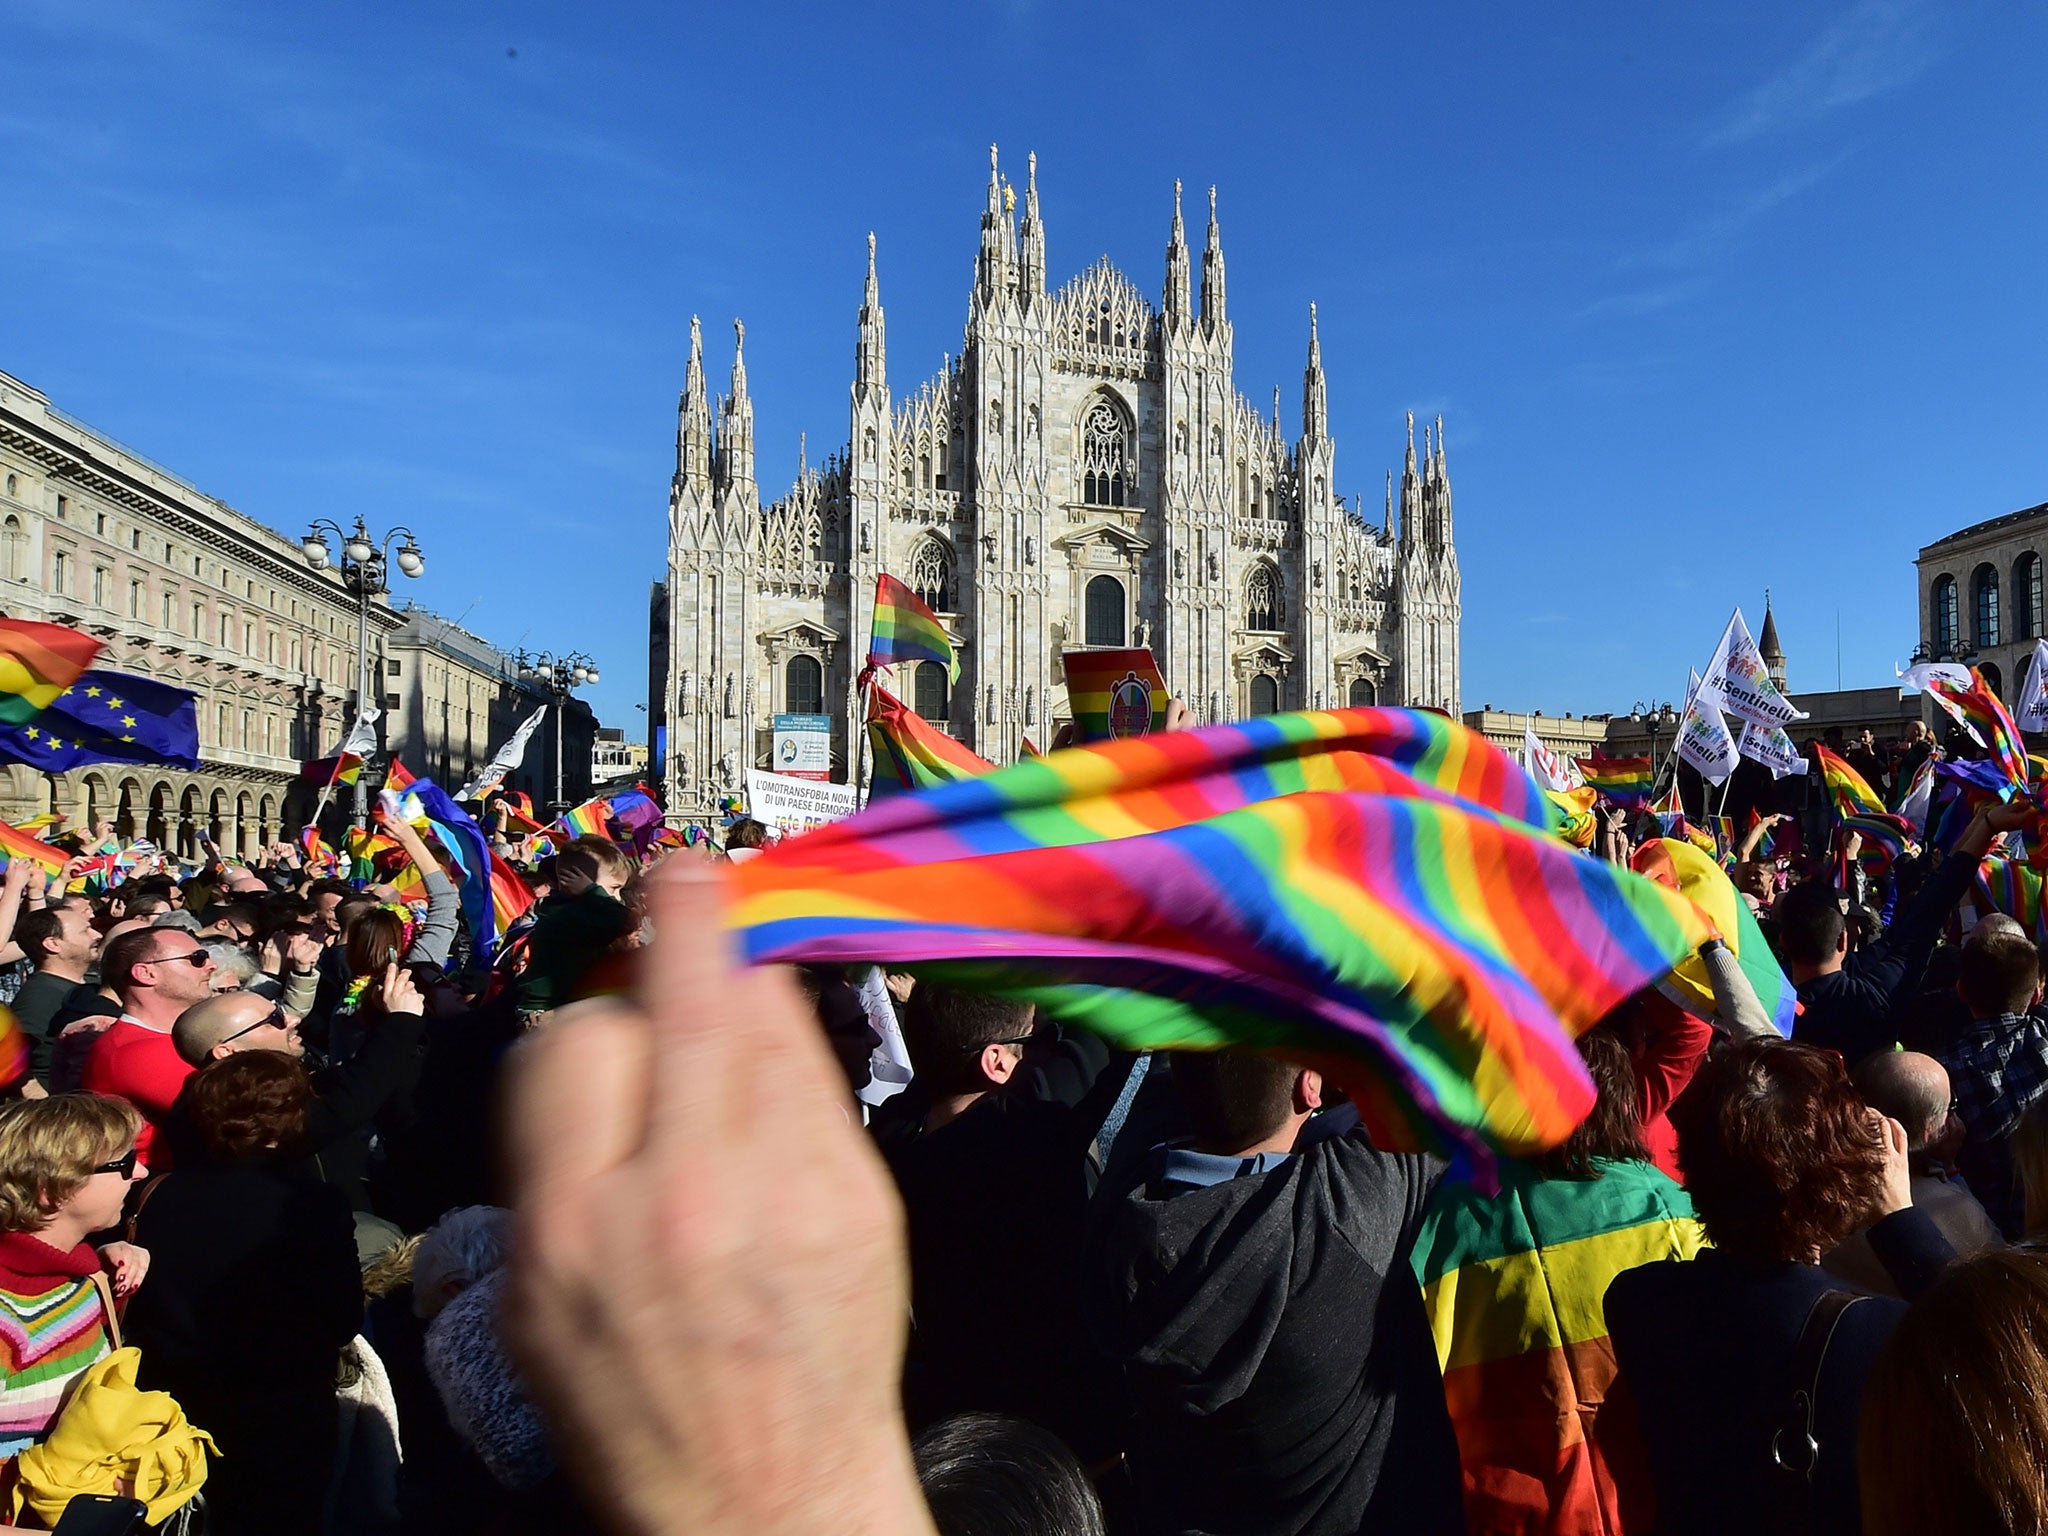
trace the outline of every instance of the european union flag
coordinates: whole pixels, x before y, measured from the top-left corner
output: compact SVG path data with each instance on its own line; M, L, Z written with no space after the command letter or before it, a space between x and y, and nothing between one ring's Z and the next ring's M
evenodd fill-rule
M24 725L0 726L0 762L14 761L52 774L100 762L151 764L194 770L199 769L196 703L192 692L126 673L92 669L81 676L41 713Z

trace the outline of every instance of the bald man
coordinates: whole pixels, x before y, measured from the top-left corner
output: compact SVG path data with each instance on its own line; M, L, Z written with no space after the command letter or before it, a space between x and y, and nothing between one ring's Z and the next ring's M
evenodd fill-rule
M1851 1077L1866 1103L1900 1122L1907 1133L1913 1204L1927 1213L1961 1257L2003 1244L2004 1238L1986 1210L1950 1166L1964 1140L1965 1128L1953 1108L1949 1072L1934 1057L1911 1051L1878 1052L1857 1065ZM1824 1257L1821 1265L1839 1280L1874 1294L1897 1295L1886 1271L1861 1231Z
M303 1053L295 1022L273 1001L247 990L224 991L181 1012L171 1030L177 1054L190 1066L200 1069L210 1062L246 1050L274 1050L297 1056Z

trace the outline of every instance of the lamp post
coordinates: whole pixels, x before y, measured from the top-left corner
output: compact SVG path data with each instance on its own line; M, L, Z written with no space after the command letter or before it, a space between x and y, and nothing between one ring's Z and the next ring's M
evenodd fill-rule
M553 812L558 816L568 809L564 792L563 742L565 732L566 699L577 686L600 682L599 670L589 656L579 651L559 656L545 652L530 654L521 650L516 659L519 680L545 687L553 696L555 707L554 754L555 758Z
M300 546L308 562L317 572L337 567L326 535L331 532L340 552L338 573L344 586L356 596L358 607L357 644L357 674L355 724L360 725L369 707L367 630L374 598L388 592L388 572L393 559L402 575L415 579L424 572L425 558L412 529L397 526L379 540L359 515L351 531L328 519L315 519ZM358 829L366 823L367 785L359 775L354 787L352 822ZM390 546L402 536L403 540L394 557Z
M1646 704L1638 700L1630 714L1631 721L1639 721L1648 736L1654 776L1660 765L1658 755L1658 742L1661 736L1674 733L1679 717L1670 702Z

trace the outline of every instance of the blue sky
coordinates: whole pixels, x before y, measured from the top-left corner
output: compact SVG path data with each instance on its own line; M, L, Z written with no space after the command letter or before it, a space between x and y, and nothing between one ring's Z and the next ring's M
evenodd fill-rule
M1856 686L1883 683L1916 641L1912 554L1955 527L2048 499L2048 166L2047 11L1992 3L1116 7L1047 0L881 7L498 4L9 6L0 20L0 367L247 512L295 533L313 515L411 523L429 550L429 575L405 591L501 643L589 650L604 669L600 716L644 735L647 583L661 571L675 414L691 312L704 315L714 380L730 362L729 317L745 317L763 488L786 487L805 431L814 460L843 443L866 232L878 233L893 388L902 394L959 344L991 140L1015 176L1036 149L1055 282L1106 252L1157 297L1173 179L1219 186L1241 389L1297 427L1308 303L1320 304L1341 492L1377 499L1408 409L1446 417L1464 582L1466 703L1585 712L1677 695L1738 601L1756 623L1769 584L1798 690L1836 685Z

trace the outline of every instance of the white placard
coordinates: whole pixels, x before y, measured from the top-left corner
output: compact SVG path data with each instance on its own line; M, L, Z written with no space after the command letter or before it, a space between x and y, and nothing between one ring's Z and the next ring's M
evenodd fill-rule
M854 786L802 779L758 770L748 770L749 815L783 836L796 835L852 814L856 808L857 792Z

